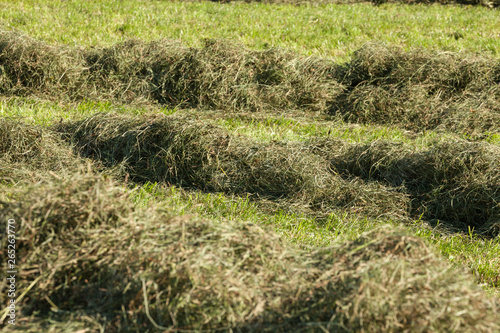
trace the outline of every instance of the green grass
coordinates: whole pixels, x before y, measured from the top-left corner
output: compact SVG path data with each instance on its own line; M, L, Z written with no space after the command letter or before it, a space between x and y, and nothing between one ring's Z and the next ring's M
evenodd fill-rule
M145 105L142 107L122 105L99 101L85 101L77 103L58 103L38 98L30 97L7 97L0 96L0 117L13 118L21 119L27 123L46 126L59 121L72 120L91 116L98 113L109 113L141 115L150 112L159 112L165 114L172 114L178 111L164 107L152 106Z
M307 141L317 137L342 139L350 143L367 143L379 140L383 140L408 144L418 149L428 148L439 142L455 139L464 136L448 133L441 133L434 131L427 131L417 134L392 126L386 126L367 124L349 124L339 120L329 120L324 117L309 120L287 116L275 117L271 115L264 118L229 116L221 116L212 122L220 126L237 135L244 135L262 142L279 141ZM498 135L491 135L486 141L497 145L500 141Z
M377 40L407 48L420 47L451 51L467 50L498 55L500 51L500 24L497 11L478 6L474 7L428 5L383 5L377 8L370 4L301 6L234 3L222 5L208 1L204 2L133 1L84 1L72 0L62 2L58 0L44 1L15 1L3 2L0 19L4 26L29 32L32 37L51 43L60 43L76 45L110 45L133 37L147 41L162 38L181 40L187 45L200 47L203 38L227 38L256 49L266 49L272 47L282 47L306 55L317 55L345 59L354 50L369 41Z

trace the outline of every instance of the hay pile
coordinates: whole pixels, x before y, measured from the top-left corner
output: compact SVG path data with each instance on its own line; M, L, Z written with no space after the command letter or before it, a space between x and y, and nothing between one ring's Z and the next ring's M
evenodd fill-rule
M412 199L411 210L414 217L422 216L425 220L439 220L459 230L466 231L471 228L480 233L494 235L498 235L500 231L500 169L500 150L498 146L482 143L473 143L465 141L455 141L437 143L429 150L419 151L394 143L380 141L365 145L354 145L342 151L336 152L331 160L332 168L346 177L359 177L366 181L376 181L389 186L393 186L408 194Z
M486 296L467 274L458 273L433 254L420 239L404 235L401 231L383 228L344 245L310 252L298 251L285 244L271 232L252 224L239 221L216 222L204 221L192 216L178 216L167 207L162 207L162 213L153 207L143 210L131 205L127 192L109 179L90 174L80 174L62 181L44 181L17 191L15 201L1 203L0 219L14 218L18 223L22 237L18 250L19 270L24 274L18 281L18 290L25 290L32 283L31 289L18 304L24 318L28 319L20 329L32 332L57 328L87 329L125 332L165 329L177 330L266 331L282 332L299 331L316 331L322 328L332 331L437 331L450 330L489 332L500 329L497 304ZM5 295L6 282L0 283L0 294ZM5 247L6 235L1 234L0 245ZM2 251L0 259L3 266L7 263Z
M123 177L127 173L135 182L161 182L208 191L222 192L232 194L249 194L255 198L265 198L284 201L324 212L341 209L377 217L384 215L402 218L406 213L408 200L406 195L374 182L365 182L360 179L346 180L331 173L328 160L310 152L311 147L296 143L274 142L265 144L253 142L240 136L231 136L223 129L184 117L171 116L145 117L134 118L109 114L94 116L81 121L59 125L54 128L63 133L81 156L102 162L105 166L121 169ZM340 147L343 142L335 142Z
M353 60L343 66L336 74L337 79L347 87L332 105L331 113L340 115L347 121L366 123L395 124L414 131L442 128L461 134L466 133L477 138L483 138L489 132L497 132L500 124L500 64L498 60L490 59L471 54L460 54L448 52L439 53L421 50L415 50L407 52L395 47L390 47L377 43L370 43L354 53Z
M84 69L78 61L74 50L65 46L52 46L36 40L18 32L6 31L0 28L0 93L7 95L18 95L22 96L34 94L57 97L61 95L58 91L77 95L83 83L81 74Z
M132 40L107 48L78 49L59 46L50 46L15 32L0 31L0 93L6 95L26 95L33 94L51 98L75 100L88 99L110 100L125 103L157 102L176 107L192 107L231 110L254 110L284 108L296 108L310 110L324 110L328 102L339 90L338 85L331 78L332 61L299 57L295 54L279 50L251 51L225 41L207 40L204 47L200 49L185 47L176 42L164 40L147 43Z
M94 167L121 179L128 179L136 183L158 182L204 191L249 196L255 200L268 199L283 209L294 209L321 216L334 212L347 212L377 218L383 217L407 221L420 218L432 224L440 223L454 231L467 232L471 229L485 236L497 236L500 230L500 176L498 169L500 154L498 147L489 144L454 141L438 143L431 149L416 151L409 146L379 141L367 145L351 144L339 140L317 139L298 143L282 142L258 143L241 136L232 136L221 128L183 116L147 116L135 117L99 114L84 120L54 125L52 130L5 119L0 121L0 177L3 184L54 177L59 178L82 169L82 165L91 161Z
M40 178L49 171L55 174L61 174L76 171L83 162L61 138L58 134L41 127L27 124L18 119L0 118L0 183L15 183L27 179Z

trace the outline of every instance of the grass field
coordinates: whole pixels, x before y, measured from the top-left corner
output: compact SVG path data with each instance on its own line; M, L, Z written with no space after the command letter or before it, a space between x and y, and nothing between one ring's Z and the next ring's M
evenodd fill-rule
M125 1L74 1L11 1L0 6L0 219L6 228L8 218L16 220L16 327L8 324L8 280L0 281L2 331L55 332L199 332L203 331L256 332L499 331L500 325L500 30L499 10L480 6L385 4L303 4ZM7 271L7 251L1 250L2 270ZM1 247L7 249L8 235L1 232Z

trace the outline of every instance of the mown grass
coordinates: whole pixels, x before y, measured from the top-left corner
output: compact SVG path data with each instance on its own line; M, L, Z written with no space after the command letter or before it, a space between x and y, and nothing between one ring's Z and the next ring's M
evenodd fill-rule
M211 217L249 220L274 225L280 233L284 233L287 237L300 246L323 246L334 240L351 239L357 237L363 231L369 230L385 221L355 216L351 216L347 213L333 213L320 219L316 219L303 213L294 213L300 206L295 207L291 206L284 211L280 207L277 213L271 212L280 206L261 204L265 212L266 208L268 213L260 213L254 203L250 203L249 199L243 199L236 197L228 199L220 194L214 196L209 194L205 195L199 194L194 198L188 197L187 203L172 202L175 192L166 193L160 191L156 191L154 186L147 185L142 189L146 194L150 190L167 202L173 203L174 206L186 208L180 208L180 213L188 213L192 205L198 205L198 212ZM496 286L498 277L497 264L494 259L498 250L498 244L493 241L489 243L476 237L468 242L467 237L458 236L452 237L450 242L446 236L445 239L436 237L436 233L424 234L425 238L438 245L447 257L451 252L455 258L457 250L453 248L453 243L461 244L458 251L462 251L462 258L458 259L458 263L471 268L481 281L488 282L490 286ZM411 231L419 234L423 231L418 231L424 224L420 224ZM421 144L414 146L421 150L429 147ZM281 125L286 127L291 121L280 121ZM35 152L44 150L47 148L37 146ZM229 170L225 166L226 174ZM399 224L393 220L392 223Z
M160 330L160 324L175 329L239 329L249 331L314 331L321 327L333 331L343 326L347 331L450 330L496 331L499 307L476 284L498 299L500 284L500 239L498 235L498 146L500 142L495 108L499 27L496 11L480 7L384 5L377 7L368 4L303 6L252 4L176 3L155 1L89 2L70 1L60 2L13 1L2 5L0 29L19 29L46 43L20 38L3 65L16 65L3 82L0 104L0 215L22 220L23 236L21 289L33 288L23 302L22 324L27 332L92 330L127 331ZM168 94L179 87L165 85L165 64L131 61L130 54L165 56L165 50L175 51L163 59L178 61L172 75L185 72L186 58L199 71L187 71L198 78L180 77L189 89L178 88L174 103L147 98L149 93L122 97L126 91L148 92L139 84L149 78L159 79ZM431 119L436 106L445 112L450 104L459 112L444 126L407 120L402 108L425 109ZM489 103L480 113L490 123L461 123L460 113L472 105L482 107L480 99ZM315 100L296 100L298 90L318 79L323 80L310 91ZM242 72L251 79L239 81L257 88L250 93L223 80L236 80ZM180 39L183 45L168 42L146 44L138 41L119 44L130 37L152 42L162 38ZM327 107L340 92L342 109L343 115ZM218 41L205 41L205 37L228 38L248 46ZM231 73L213 88L213 73ZM307 64L328 64L323 75ZM352 53L374 38L390 45L371 44ZM355 104L361 97L370 97L371 104ZM284 47L295 52L267 50L272 46ZM245 61L253 58L260 76ZM43 59L55 66L46 72ZM85 63L95 71L85 76ZM83 80L71 81L81 71ZM414 46L426 48L415 53Z
M1 218L12 217L22 222L19 232L27 236L17 252L27 258L18 265L26 274L17 284L20 289L31 288L30 297L24 299L19 307L30 320L22 327L26 331L47 330L60 327L65 321L92 330L127 331L180 328L194 330L297 331L314 331L318 329L340 331L364 330L375 333L381 329L396 330L402 328L439 331L452 326L458 329L486 331L498 328L495 300L489 298L465 275L457 274L420 239L407 234L399 228L384 226L363 234L351 241L306 251L290 247L273 233L254 223L236 220L204 220L192 215L178 215L178 208L166 205L162 200L159 207L149 202L143 210L131 203L130 194L111 179L87 172L73 175L65 179L46 179L14 190L15 200L2 203ZM0 240L5 246L6 236Z
M196 117L203 121L212 123L224 128L234 135L241 135L249 137L260 142L281 141L306 141L310 139L319 137L337 138L352 143L367 143L379 140L384 140L405 143L417 149L429 147L436 143L457 139L471 139L466 135L460 135L448 132L426 131L415 133L394 126L370 124L355 124L347 123L342 120L319 114L313 114L305 115L301 113L284 111L281 116L276 116L275 112L229 114L224 112L206 110L201 113L196 109L176 109L155 105L131 106L98 101L87 101L72 103L59 103L41 98L29 97L0 97L0 116L8 118L20 118L27 123L47 126L60 121L82 119L100 113L109 113L139 115L159 113L170 115L176 113ZM496 145L500 144L500 134L491 134L480 140Z
M497 59L466 53L432 52L424 49L406 50L377 43L367 44L355 52L352 60L342 63L315 57L305 57L279 49L253 51L227 41L205 39L203 48L189 48L173 41L161 40L149 43L131 40L106 48L92 48L80 49L47 45L18 33L2 31L0 35L1 56L0 91L7 96L37 96L68 102L90 100L137 105L161 104L172 108L195 108L201 110L223 110L227 112L264 112L290 110L307 113L319 111L348 122L393 125L415 132L430 130L450 131L475 140L498 137L500 92L498 85L500 78L500 65Z
M294 213L292 208L288 210L281 208L275 213L271 213L276 206L263 205L261 209L248 199L209 194L180 195L173 188L166 191L157 186L145 185L141 190L144 195L151 191L157 202L165 201L179 208L181 213L186 213L194 211L204 216L215 218L240 219L273 225L280 234L299 246L323 246L343 240L356 238L362 232L373 228L382 222L376 220L333 213L325 218L317 219L302 213ZM231 133L253 138L264 143L274 140L305 141L320 137L341 139L351 143L366 144L375 140L388 140L402 143L418 151L428 149L438 143L457 139L456 135L438 133L431 131L418 135L409 135L400 129L374 125L360 125L354 126L336 121L328 123L323 117L308 121L301 116L297 120L293 118L251 115L234 116L208 113L203 115L207 120L223 125ZM444 237L438 232L431 232L420 223L418 226L409 230L436 245L444 256L458 266L466 266L480 281L485 282L495 291L498 284L498 264L495 260L498 255L498 243L494 240L486 241L474 236L472 240L466 236L452 235ZM46 124L58 122L60 118L85 118L101 112L131 113L126 107L102 103L89 102L63 107L53 102L39 101L23 98L11 98L3 101L2 108L5 116L25 115L25 121ZM171 114L172 110L153 109L144 112L149 113L153 110ZM189 115L195 110L180 110L176 113ZM399 226L398 221L385 220Z
M231 133L251 137L262 142L277 141L305 141L316 138L337 138L352 143L367 143L380 140L405 143L417 149L428 147L442 141L447 141L465 137L452 133L441 133L434 131L426 131L416 134L394 126L383 126L371 124L351 124L338 119L332 120L327 117L318 117L314 119L305 119L301 116L297 117L293 115L277 117L273 115L259 117L244 115L239 116L217 114L218 119L211 115L206 115L209 120L225 128ZM497 136L492 135L483 141L494 144L500 142Z
M5 28L13 28L28 32L35 38L48 42L88 46L92 45L107 46L132 38L150 41L163 38L181 40L186 46L201 47L205 38L228 38L254 49L267 49L273 47L280 47L306 55L314 55L344 60L348 58L352 51L371 41L376 40L408 49L418 47L452 51L465 50L499 55L500 49L499 35L500 31L497 11L481 7L467 7L431 5L383 5L375 8L372 4L303 6L233 3L223 5L209 2L125 1L43 1L15 1L3 2L0 17Z

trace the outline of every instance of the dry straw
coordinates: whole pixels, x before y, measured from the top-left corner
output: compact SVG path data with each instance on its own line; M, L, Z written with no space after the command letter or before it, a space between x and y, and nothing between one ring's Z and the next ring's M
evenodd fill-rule
M337 210L345 210L375 217L423 219L435 223L443 223L455 231L473 231L494 237L500 230L500 180L497 167L500 161L500 151L494 145L461 141L439 143L431 149L417 152L407 146L383 142L375 142L368 145L358 145L332 140L313 140L303 143L274 142L266 144L256 143L244 138L231 136L223 129L210 125L200 125L198 121L183 117L167 116L134 118L107 114L95 116L75 123L59 125L57 130L63 132L83 157L91 157L109 167L120 168L137 182L162 182L209 191L224 192L230 194L249 194L255 198L268 198L325 213Z
M351 144L338 140L316 139L301 143L274 142L268 143L257 143L240 136L232 136L223 129L212 125L202 124L188 117L170 116L151 116L133 117L101 114L76 122L59 124L54 126L73 147L61 140L60 135L48 129L5 119L0 121L0 157L2 182L6 184L47 177L61 177L77 170L89 160L98 168L117 177L125 177L137 183L158 182L206 191L249 196L255 200L270 199L282 207L290 207L321 215L341 211L375 217L383 217L404 220L421 218L434 224L440 223L454 231L476 232L488 236L496 236L500 230L500 180L498 170L500 152L495 145L457 141L437 143L432 149L416 151L405 145L378 141L367 145Z
M484 234L497 235L500 230L500 174L498 168L500 164L500 150L497 146L484 143L474 143L458 140L435 144L430 150L416 151L403 145L380 141L365 145L354 145L336 154L331 160L333 169L347 177L359 177L367 181L376 181L389 186L394 186L411 197L411 211L413 216L436 222L443 222L459 230L466 231L470 228Z
M229 112L292 109L306 111L322 111L352 122L393 124L416 131L440 128L478 138L497 132L500 124L500 65L498 60L469 53L457 53L420 50L405 51L377 43L370 43L354 53L351 62L336 65L332 60L307 57L281 50L252 51L226 41L207 40L202 48L188 48L176 42L162 40L148 43L132 40L106 48L71 48L63 46L50 46L14 32L0 31L0 93L7 95L40 95L48 98L74 100L86 99L109 100L121 103L160 103L175 107L224 110Z
M49 131L38 126L26 124L20 119L1 118L0 123L0 183L9 183L13 184L19 182L29 179L38 179L42 178L50 172L54 174L64 174L75 171L84 163L61 138L59 134Z
M51 98L68 98L72 100L86 98L112 100L119 102L157 102L172 106L210 108L229 110L254 110L284 108L298 108L310 110L324 110L328 101L339 91L338 85L331 77L333 62L311 57L305 58L281 50L251 51L227 41L207 40L204 47L200 49L185 47L176 42L164 40L148 43L132 40L107 48L78 49L59 46L50 46L15 32L0 31L0 93L17 95L36 94Z

